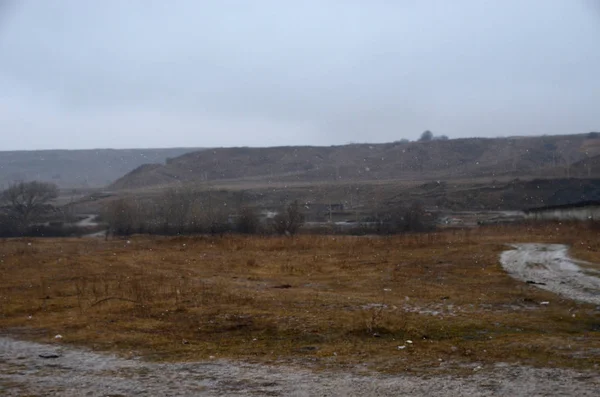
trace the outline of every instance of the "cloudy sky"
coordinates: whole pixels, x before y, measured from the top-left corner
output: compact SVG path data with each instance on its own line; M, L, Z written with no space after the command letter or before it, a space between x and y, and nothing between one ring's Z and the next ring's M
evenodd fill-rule
M268 0L54 0L0 0L0 150L60 148L214 146L266 146L296 144L326 145L353 142L381 142L417 138L425 129L452 137L529 135L581 133L600 129L600 0L312 0L294 1Z

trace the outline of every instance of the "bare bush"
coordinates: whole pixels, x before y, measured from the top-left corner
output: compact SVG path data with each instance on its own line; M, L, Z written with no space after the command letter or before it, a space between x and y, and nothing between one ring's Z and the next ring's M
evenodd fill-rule
M103 217L108 222L109 233L116 235L120 235L124 236L139 232L141 222L139 215L138 207L133 199L120 199L110 203L107 208Z
M369 219L370 226L366 227L373 233L378 234L395 234L400 233L423 232L431 231L435 229L434 219L428 214L420 203L416 202L407 207L404 205L389 206L386 208L380 208L374 216Z
M193 188L187 187L180 187L167 190L159 200L159 213L162 219L162 223L166 233L171 234L183 234L189 228L191 221L192 210L195 204L197 198L197 194Z
M272 225L275 232L282 235L295 235L304 223L305 218L303 213L297 200L285 207L285 208L273 218Z
M16 219L8 214L0 213L0 237L11 237L18 233L19 225Z
M247 234L254 234L258 232L260 227L260 220L258 215L255 210L249 207L243 207L240 211L236 223L236 231L240 233Z
M233 226L228 223L228 215L222 207L213 205L210 198L202 202L197 191L191 188L185 187L169 190L157 197L143 200L129 199L116 200L108 205L103 216L109 225L109 231L114 235L128 235L136 233L171 235L178 235L200 233L222 234L231 230Z

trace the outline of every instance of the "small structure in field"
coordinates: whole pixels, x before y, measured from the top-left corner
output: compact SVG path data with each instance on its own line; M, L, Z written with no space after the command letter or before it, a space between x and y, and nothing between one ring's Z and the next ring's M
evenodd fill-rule
M596 221L600 220L600 201L584 201L575 203L561 205L549 206L534 208L524 211L526 219L539 220L567 220L590 221Z

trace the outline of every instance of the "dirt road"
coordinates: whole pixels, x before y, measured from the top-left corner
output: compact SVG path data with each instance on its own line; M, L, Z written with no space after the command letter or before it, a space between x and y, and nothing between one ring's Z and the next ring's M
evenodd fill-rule
M83 215L86 217L81 220L75 223L76 226L81 227L94 227L99 225L96 221L96 220L98 216L96 215Z
M58 396L254 396L417 396L595 396L600 386L600 376L596 373L584 373L560 369L540 369L502 365L486 368L474 367L473 375L461 377L446 376L422 377L408 375L390 376L380 374L362 375L350 372L317 372L283 366L269 366L218 360L204 362L173 364L154 364L135 359L125 359L78 349L20 341L0 336L0 395L15 396L27 395Z
M514 249L503 252L500 259L505 270L514 277L523 281L529 282L541 288L574 300L600 305L600 274L599 267L592 264L570 258L568 254L568 247L560 244L513 244Z

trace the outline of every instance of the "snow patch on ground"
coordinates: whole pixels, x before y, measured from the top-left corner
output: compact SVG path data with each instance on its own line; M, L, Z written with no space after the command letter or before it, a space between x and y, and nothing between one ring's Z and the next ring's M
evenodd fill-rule
M584 263L568 257L568 246L560 244L512 244L513 249L501 253L500 260L503 268L512 276L523 281L529 282L538 287L574 300L600 305L600 278L593 276L589 270L580 268L576 263Z

